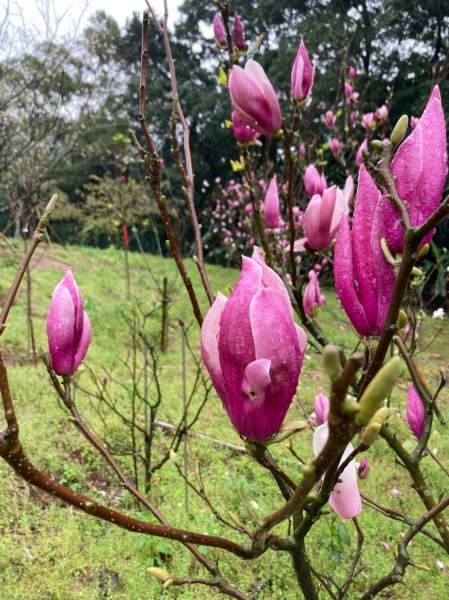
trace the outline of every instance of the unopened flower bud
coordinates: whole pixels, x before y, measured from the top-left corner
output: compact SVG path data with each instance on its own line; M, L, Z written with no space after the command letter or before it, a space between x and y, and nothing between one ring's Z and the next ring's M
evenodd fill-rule
M220 47L225 47L227 42L227 37L226 32L223 21L220 14L217 13L214 18L213 21L214 36L217 44Z
M323 352L323 367L331 382L333 382L337 379L340 374L341 370L340 355L340 349L336 346L332 344L329 344L324 347Z
M170 579L170 576L168 572L164 569L157 567L150 567L146 570L149 575L150 575L155 577L164 583Z
M409 427L417 439L421 438L425 423L425 407L414 385L411 385L409 389L406 410L406 414Z
M426 256L428 253L430 249L430 245L427 243L422 246L422 247L419 251L416 257L417 260L419 260Z
M382 367L370 382L361 397L359 403L360 409L357 415L356 420L359 425L366 425L385 399L389 396L399 376L401 367L401 359L396 355Z
M233 41L235 45L239 51L244 51L245 49L244 31L243 24L237 13L236 12L234 18L233 37Z
M409 120L407 115L402 115L396 124L390 137L391 143L395 146L399 145L405 136L407 131L408 125Z
M363 457L360 462L358 470L358 475L360 479L365 479L368 477L369 469L369 465L367 457Z
M370 422L364 431L362 435L361 442L367 449L377 440L379 434L382 427L379 423Z
M371 423L377 423L381 425L381 426L385 423L388 418L390 411L389 407L384 406L377 410L370 422Z
M407 325L408 321L408 319L407 315L405 311L401 309L399 312L397 321L396 326L398 330L403 328Z
M52 367L57 375L70 375L74 373L86 355L91 339L91 326L89 318L84 309L81 293L71 272L69 270L63 279L56 287L53 294L47 318L47 333Z
M301 472L305 478L313 478L315 475L315 469L314 465L310 464L306 465L301 466Z

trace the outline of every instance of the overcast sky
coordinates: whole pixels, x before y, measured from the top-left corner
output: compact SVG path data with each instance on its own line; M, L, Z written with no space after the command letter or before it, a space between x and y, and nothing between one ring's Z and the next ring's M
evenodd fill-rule
M60 24L58 28L57 37L65 34L76 26L82 29L87 22L90 16L98 10L103 10L114 17L122 27L125 23L126 19L131 16L134 11L142 12L146 7L145 0L0 0L0 18L2 22L7 12L15 27L20 27L23 20L27 22L27 28L31 25L43 34L47 31L54 31L54 22L60 18ZM169 22L173 23L178 15L177 7L181 4L181 0L168 0ZM164 0L151 0L151 4L159 15L163 14Z

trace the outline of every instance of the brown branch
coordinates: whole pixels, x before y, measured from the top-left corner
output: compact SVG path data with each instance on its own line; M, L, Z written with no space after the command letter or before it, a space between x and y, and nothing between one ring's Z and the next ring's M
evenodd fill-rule
M183 168L180 172L186 191L187 205L194 234L197 262L198 267L204 287L209 299L213 297L204 264L204 255L200 227L196 211L194 199L194 176L190 144L190 132L179 98L175 62L173 58L169 36L168 27L168 8L167 1L164 0L164 16L163 25L160 24L148 0L146 0L147 5L153 20L163 40L166 55L169 66L172 94L177 114L183 130L185 169ZM147 38L144 43L147 44Z
M48 204L34 232L32 240L21 262L13 283L9 291L0 316L0 335L4 332L6 325L6 321L24 275L26 272L31 259L37 247L43 239L44 232L49 222L50 215L56 204L57 197L55 194Z
M259 541L263 540L265 535L269 530L301 509L308 494L317 482L344 449L357 431L359 429L351 418L346 418L340 414L342 405L349 387L357 371L363 365L363 357L355 354L348 359L339 377L332 385L330 403L330 410L328 419L329 427L329 437L322 451L315 459L312 464L304 467L303 477L290 498L280 509L268 516L255 535L255 548Z
M138 118L144 137L149 148L149 152L140 145L135 135L131 133L132 139L142 157L146 173L146 178L150 185L155 200L159 209L171 252L188 293L194 313L199 325L202 325L203 319L197 298L190 278L185 267L176 238L169 213L165 196L161 195L160 176L160 158L146 121L146 100L148 57L148 28L149 24L148 13L144 11L142 34L141 70L139 100L139 114Z
M439 514L449 506L449 495L430 510L413 525L402 538L398 545L398 555L394 566L390 573L376 582L366 593L361 596L360 600L370 600L376 596L379 592L388 587L403 582L406 569L412 562L408 553L407 547L413 539L430 520L434 520Z

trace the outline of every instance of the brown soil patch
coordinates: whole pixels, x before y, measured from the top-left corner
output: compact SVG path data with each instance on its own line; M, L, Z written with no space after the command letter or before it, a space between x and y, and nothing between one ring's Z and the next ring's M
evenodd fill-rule
M46 271L54 268L62 273L73 269L73 265L64 261L58 259L51 256L51 247L38 247L31 260L30 264L32 269L36 269L38 271ZM22 252L16 252L15 249L3 240L0 240L0 255L17 260L17 265L22 257Z
M31 263L31 268L40 271L46 271L51 269L55 269L65 274L69 270L73 270L73 265L55 258L49 255L47 250L45 250L41 253L36 252L32 258Z

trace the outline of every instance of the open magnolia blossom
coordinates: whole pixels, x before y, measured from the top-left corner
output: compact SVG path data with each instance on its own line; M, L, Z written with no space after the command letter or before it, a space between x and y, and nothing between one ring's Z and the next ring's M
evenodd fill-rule
M292 309L287 290L279 276L265 264L260 250L255 248L252 258L242 257L242 269L240 277L229 299L219 293L204 320L201 335L201 354L215 388L222 401L231 421L240 434L250 440L263 440L278 432L296 391L307 339L305 332L294 323Z
M334 487L330 495L329 502L332 509L342 518L349 519L356 517L362 511L361 497L358 489L356 465L352 459L339 478L339 482ZM325 446L329 436L329 429L327 421L315 428L313 436L313 450L316 458ZM352 443L349 443L344 452L340 464L345 460L354 449Z

